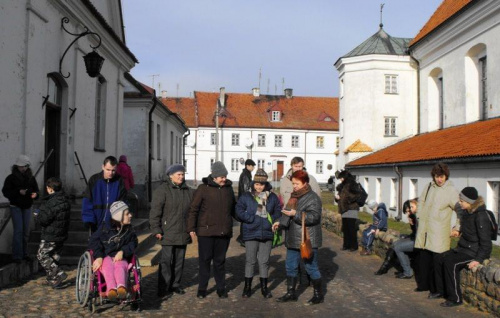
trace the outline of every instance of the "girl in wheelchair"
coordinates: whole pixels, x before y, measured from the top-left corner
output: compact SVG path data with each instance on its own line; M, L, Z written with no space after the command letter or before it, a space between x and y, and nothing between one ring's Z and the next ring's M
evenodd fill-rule
M138 244L138 240L131 223L132 216L127 205L122 201L116 201L110 206L111 220L110 227L104 221L101 226L91 237L89 243L89 247L93 252L94 261L92 267L94 272L100 270L104 277L106 284L107 296L109 300L125 299L127 295L127 290L128 266Z

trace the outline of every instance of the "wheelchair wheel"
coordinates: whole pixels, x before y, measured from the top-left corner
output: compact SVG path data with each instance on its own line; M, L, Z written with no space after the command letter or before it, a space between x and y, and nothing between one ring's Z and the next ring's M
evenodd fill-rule
M78 303L83 307L87 305L91 291L91 284L93 280L92 261L91 257L90 252L86 251L80 258L78 265L76 279L76 298Z
M133 302L133 303L137 303L141 301L142 292L141 291L141 283L142 277L140 264L138 258L134 257L134 264L130 272L129 273L129 286L131 287L129 290L129 300Z

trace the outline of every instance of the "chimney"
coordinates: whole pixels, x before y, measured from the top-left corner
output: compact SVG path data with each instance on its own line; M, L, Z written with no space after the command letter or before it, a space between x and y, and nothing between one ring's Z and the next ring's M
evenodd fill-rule
M289 99L293 97L293 89L289 88L286 88L284 91L285 96L288 100Z
M166 90L162 90L161 93L161 97L164 99L168 98L167 97L167 91Z
M225 87L221 87L220 90L219 103L220 107L225 107Z
M260 95L260 89L258 88L253 88L252 91L254 97L259 97Z

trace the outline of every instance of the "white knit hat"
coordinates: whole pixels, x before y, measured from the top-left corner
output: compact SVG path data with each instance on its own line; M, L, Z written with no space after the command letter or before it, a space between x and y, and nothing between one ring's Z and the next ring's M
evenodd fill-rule
M124 211L129 209L128 205L125 202L121 201L116 201L111 205L110 210L111 215L112 219L118 222L121 222L123 218L123 215Z
M372 210L379 205L378 204L375 200L369 200L367 204L369 209Z
M22 167L31 165L29 157L25 155L21 154L17 159L15 165L18 166Z

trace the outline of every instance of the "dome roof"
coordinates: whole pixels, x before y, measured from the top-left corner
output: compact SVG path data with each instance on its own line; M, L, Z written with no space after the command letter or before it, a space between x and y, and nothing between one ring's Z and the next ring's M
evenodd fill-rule
M374 54L395 55L408 55L408 45L412 38L400 38L392 37L383 30L382 26L378 31L369 38L345 55L340 58L345 58L366 55Z

